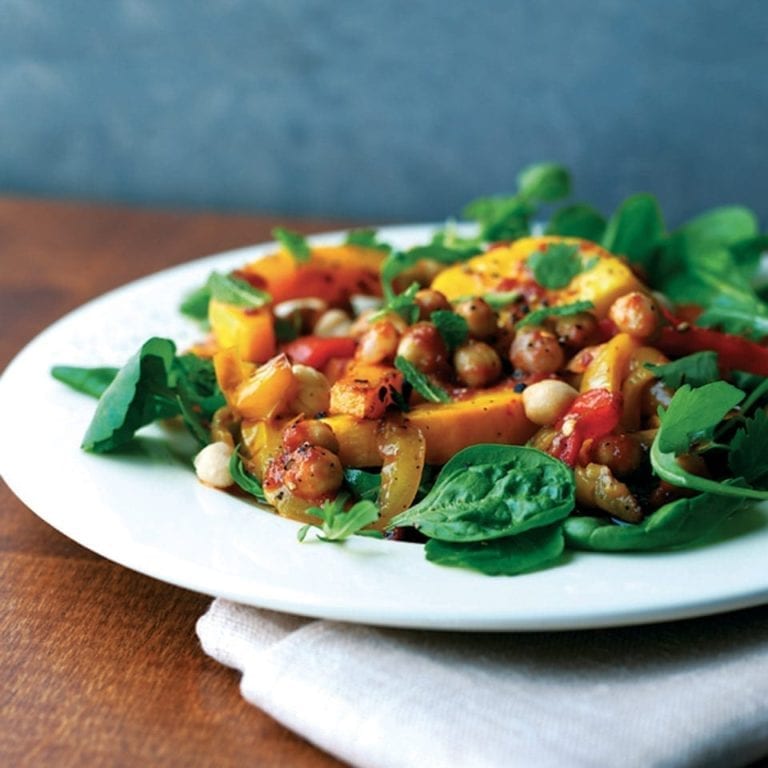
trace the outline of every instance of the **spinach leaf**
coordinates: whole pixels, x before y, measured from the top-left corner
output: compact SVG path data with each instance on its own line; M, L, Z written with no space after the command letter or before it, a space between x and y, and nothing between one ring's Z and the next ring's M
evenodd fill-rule
M395 359L395 367L403 373L406 380L425 400L435 403L444 403L451 402L451 397L443 388L433 382L424 374L405 358L398 355Z
M301 264L309 262L311 258L311 249L306 239L300 234L281 227L278 227L272 230L272 235L291 255L296 262Z
M96 398L100 397L116 376L120 369L111 367L98 367L90 368L58 365L51 368L51 374L54 378L79 392Z
M545 230L545 234L581 238L597 243L601 242L607 225L605 218L593 207L583 204L576 204L564 207L555 212L549 221Z
M561 556L564 550L564 540L560 524L529 530L517 535L494 539L489 541L467 542L446 542L431 538L425 546L426 559L440 565L462 567L479 571L488 575L513 575L534 570L554 562Z
M431 490L423 500L393 519L392 527L407 525L415 526L429 537L443 541L468 542L514 535L529 529L548 525L566 517L574 507L574 482L571 470L560 461L534 448L519 446L480 444L461 450L446 463Z
M437 310L431 313L430 319L435 326L450 352L467 340L469 333L468 323L465 318L449 310Z
M535 251L527 258L527 265L531 270L537 283L548 289L558 289L566 287L574 277L584 270L577 245L569 245L562 243L551 244L543 251Z
M150 338L117 374L115 378L102 395L82 443L82 449L98 453L109 452L126 444L138 429L160 418L166 418L180 413L170 383L175 352L175 344L168 339Z
M625 256L631 261L639 264L647 269L652 266L654 254L666 230L662 214L657 201L651 194L637 194L626 199L608 222L601 244L604 248L612 253Z
M644 366L671 388L677 389L684 384L688 384L693 388L702 386L720 379L717 353L712 351L703 351L680 358L675 361L665 364L658 364L646 363Z
M566 546L570 548L597 551L616 551L649 550L686 546L709 535L728 518L743 507L745 503L741 498L704 493L694 497L679 499L656 510L641 523L636 525L618 525L603 518L573 516L563 522Z
M569 171L563 166L553 163L541 163L526 167L518 174L517 183L520 197L535 202L553 202L569 196L571 192L571 179Z

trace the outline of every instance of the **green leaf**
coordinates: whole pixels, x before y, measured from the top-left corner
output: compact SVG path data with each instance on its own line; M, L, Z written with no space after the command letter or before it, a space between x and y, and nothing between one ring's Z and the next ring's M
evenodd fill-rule
M666 410L659 409L661 424L655 440L660 451L677 455L688 453L693 442L711 437L713 431L727 413L735 407L745 396L741 390L723 381L716 381L694 389L686 383L676 391Z
M464 218L477 221L480 226L480 235L483 240L490 242L515 239L530 234L530 218L536 207L519 195L502 197L486 197L477 199L468 204L463 211Z
M357 228L349 231L346 236L345 243L350 245L390 252L393 248L388 244L378 240L378 235L377 230L370 228Z
M219 301L244 308L256 308L264 306L271 301L271 296L266 292L253 287L248 282L232 276L215 272L210 275L207 284L211 297Z
M594 304L590 301L579 301L571 304L547 307L540 308L529 313L516 323L518 328L530 325L541 325L548 317L555 317L570 316L594 309Z
M568 518L563 524L566 546L570 548L597 551L637 551L686 546L710 535L728 518L743 507L745 503L742 498L704 493L694 497L679 499L663 506L651 514L640 524L632 525L612 523L604 518L577 516Z
M369 322L373 322L384 317L389 313L393 312L398 314L409 324L415 323L418 318L420 310L415 300L415 294L421 289L418 283L413 282L406 290L399 294L391 293L389 297L380 308L370 316Z
M97 398L101 396L117 375L119 369L112 367L98 367L90 368L58 365L51 368L51 374L54 378L81 393Z
M245 468L242 457L236 449L231 455L229 463L229 470L232 477L237 486L247 493L253 496L261 503L268 503L263 491L263 487L257 478L248 472Z
M762 409L758 409L752 418L746 419L744 427L737 432L731 442L728 458L730 468L736 476L742 477L750 484L764 486L768 479L768 464L766 453L768 446L768 413Z
M309 262L311 258L311 249L307 241L303 235L281 227L277 227L272 230L272 236L289 252L296 262L301 264Z
M440 565L461 567L479 571L488 575L513 575L534 570L554 562L562 555L564 548L564 540L560 525L532 529L517 535L479 542L445 542L435 539L430 539L425 546L426 559Z
M708 327L717 327L728 333L740 335L745 335L758 340L768 335L768 304L755 297L747 297L742 301L734 301L726 295L719 295L714 298L706 311L696 321L697 325Z
M207 320L208 314L208 308L211 296L210 288L206 284L186 294L179 308L181 313L195 320L202 322Z
M170 383L174 389L185 424L200 443L205 444L210 443L210 422L214 412L226 404L225 399L218 385L212 360L199 357L193 354L185 354L175 358L172 365L172 377Z
M348 467L344 469L344 481L357 499L374 501L377 499L381 483L381 474L355 468Z
M571 180L569 171L563 166L553 163L541 163L526 167L518 174L517 181L520 196L528 200L539 202L552 202L569 196L571 192Z
M672 389L677 389L684 384L689 384L693 389L720 379L717 353L712 351L703 351L680 358L676 361L665 364L658 364L646 363L645 367Z
M602 246L612 253L626 256L629 260L647 268L651 268L654 253L665 233L665 226L662 214L657 201L652 195L638 194L626 199L609 221L602 239Z
M576 204L564 207L555 212L548 223L544 234L568 237L576 237L588 240L596 243L600 243L604 235L607 223L605 217L592 207L584 204Z
M82 449L98 453L113 451L129 442L137 430L159 418L164 418L180 413L171 384L172 368L175 355L175 344L168 339L150 338L128 361L102 395L82 443Z
M575 488L572 472L564 463L536 449L520 446L480 444L461 450L446 463L430 491L423 500L393 519L392 527L413 525L430 538L454 542L469 542L501 538L551 524L563 519L572 511L575 501Z
M379 513L376 504L368 500L361 500L344 512L344 506L347 500L347 496L343 494L331 501L323 502L320 507L311 507L306 510L307 514L315 516L321 520L320 524L309 524L302 527L297 534L299 541L303 541L311 527L318 527L321 532L318 536L319 540L327 542L341 542L355 534L370 534L375 535L379 532L368 532L361 530L378 519Z
M548 289L558 289L566 287L574 277L583 271L578 245L569 245L562 243L550 244L544 251L536 250L527 258L527 265L531 270L537 283Z
M451 402L450 395L441 387L433 382L406 359L400 355L395 358L395 366L403 373L406 380L425 400L435 403L444 403Z
M468 323L465 318L449 310L437 310L431 313L430 318L431 322L436 326L441 337L450 351L455 349L467 340L469 333Z

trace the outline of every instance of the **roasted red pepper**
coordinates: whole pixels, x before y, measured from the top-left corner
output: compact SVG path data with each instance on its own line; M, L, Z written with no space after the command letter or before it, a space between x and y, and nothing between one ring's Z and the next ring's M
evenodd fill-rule
M306 365L320 370L333 358L349 358L353 356L358 342L353 338L347 337L322 337L310 335L298 338L284 345L282 351L295 363Z
M576 465L580 450L585 440L602 437L614 431L619 423L622 411L622 394L617 392L612 392L607 389L592 389L578 396L565 414L556 425L557 433L548 451L557 458L572 467Z
M667 326L662 329L659 340L655 344L660 350L671 357L675 358L703 351L713 351L717 353L720 368L726 371L737 370L768 377L768 348L738 335L730 334L711 329L680 323L672 327Z

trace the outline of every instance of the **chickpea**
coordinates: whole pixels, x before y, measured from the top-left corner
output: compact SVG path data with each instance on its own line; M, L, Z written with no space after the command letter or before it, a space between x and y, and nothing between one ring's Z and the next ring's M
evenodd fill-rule
M203 484L216 488L224 489L231 486L234 482L229 470L229 462L233 452L233 448L225 442L220 441L211 443L203 448L195 457L193 462L197 477Z
M637 291L633 291L622 296L615 300L609 310L609 317L615 324L619 331L627 333L639 339L647 339L654 335L659 325L659 312L655 301L648 295Z
M478 297L461 302L455 306L455 312L467 321L470 337L477 339L484 340L494 335L498 329L498 315L484 299Z
M321 421L310 419L301 419L290 423L282 432L282 442L287 451L294 451L304 444L322 447L334 453L339 453L339 443L333 430L329 425Z
M453 361L457 376L461 382L470 387L485 387L495 382L501 374L502 368L501 359L495 350L486 343L470 339L468 342L457 348L454 354Z
M385 320L393 325L396 329L401 334L407 329L408 325L404 319L396 312L388 312L382 315L378 310L372 309L363 311L352 324L349 335L359 338L369 330L374 324ZM377 318L372 320L373 317Z
M394 324L388 320L378 320L360 337L359 345L355 357L362 362L374 364L393 358L397 351L400 335Z
M429 320L432 312L440 310L451 310L451 306L448 300L443 293L430 289L422 289L415 294L414 299L419 308L419 319L424 320Z
M294 413L315 414L327 411L330 404L330 385L326 377L319 371L306 365L294 364L292 368L292 372L298 385L298 390L289 403L289 409Z
M553 330L560 343L573 350L582 348L592 343L597 327L596 318L590 313L584 312L568 316L558 317L555 321Z
M556 379L546 379L530 385L523 390L522 397L525 414L530 421L541 426L550 426L556 423L565 413L578 395L578 391L566 383Z
M599 464L608 466L612 473L618 477L625 477L635 471L641 464L643 457L643 450L639 442L630 435L626 434L619 434L606 436L596 441L592 448L592 460Z
M333 493L339 489L343 481L343 472L340 460L336 454L325 448L319 446L303 445L290 454L285 464L286 469L283 480L285 486L297 496L307 499L314 499Z
M340 309L334 308L326 311L321 314L315 323L312 331L314 335L322 337L338 337L350 335L352 324L350 316L344 311Z
M424 373L434 373L445 365L448 355L448 350L435 325L431 323L422 321L411 326L403 335L397 348L397 355L403 357Z
M539 326L524 326L516 335L511 345L509 353L510 360L516 368L531 374L548 374L553 373L562 367L564 362L564 355L555 335L551 332Z

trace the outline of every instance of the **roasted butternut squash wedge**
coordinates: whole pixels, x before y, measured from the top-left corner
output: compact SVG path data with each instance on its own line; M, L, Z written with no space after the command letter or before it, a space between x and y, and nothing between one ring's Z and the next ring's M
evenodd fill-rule
M478 392L468 397L443 404L422 403L413 407L405 417L422 432L426 442L426 462L432 464L443 464L458 451L473 444L484 443L524 444L538 428L525 417L521 396L509 387ZM378 449L380 421L357 418L348 414L337 414L323 419L334 431L340 445L339 455L343 465L357 467L381 466L382 459Z
M394 399L397 393L402 393L403 383L403 374L392 366L356 363L348 367L344 375L332 384L330 396L330 414L346 414L358 419L377 419L383 416L387 408L394 403Z
M246 362L263 363L276 354L276 341L272 313L268 307L247 309L213 299L209 303L208 317L212 332L219 349L236 348L241 358Z
M432 288L441 292L450 299L468 295L480 295L534 285L532 274L526 264L530 255L553 244L577 245L585 270L574 277L566 287L555 290L542 290L542 297L551 305L561 305L590 300L594 305L594 313L600 318L605 317L612 303L620 296L632 290L643 290L642 286L626 264L596 244L576 238L544 236L522 238L509 244L499 245L487 252L441 272L432 283Z

